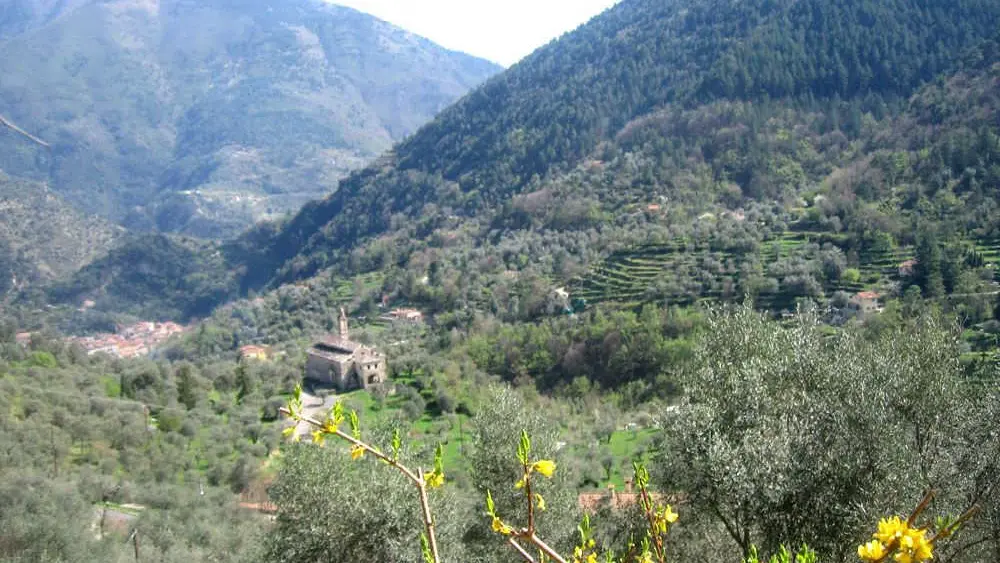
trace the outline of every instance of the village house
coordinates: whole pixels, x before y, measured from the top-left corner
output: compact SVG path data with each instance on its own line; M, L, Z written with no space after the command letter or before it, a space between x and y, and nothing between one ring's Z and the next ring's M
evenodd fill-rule
M146 355L171 337L185 331L184 327L172 322L161 323L141 322L133 325L121 328L118 334L101 334L93 336L70 338L70 342L78 344L90 355L104 353L123 358L137 357Z
M254 345L244 345L239 350L240 359L251 360L266 361L268 358L268 351L265 347Z
M314 344L307 352L306 379L320 384L331 385L341 392L357 389L365 389L384 383L387 378L386 357L375 349L350 340L346 313L341 309L339 321L339 335L330 336Z
M898 275L902 278L907 278L913 276L915 268L918 263L916 259L911 259L903 262L899 264L898 269Z
M583 513L593 514L606 506L616 511L625 509L637 505L640 499L640 493L633 492L632 479L626 479L624 492L616 492L614 484L609 484L607 493L598 492L580 493L578 497L578 507ZM678 503L681 499L650 492L650 498L656 503L666 502L672 504Z
M879 303L880 295L879 293L872 291L862 291L851 297L850 302L857 307L862 314L868 314L876 312L880 312L882 308Z
M383 320L394 321L401 321L419 324L423 322L424 318L422 312L416 309L408 308L398 308L389 312L383 316Z
M28 332L24 332L15 334L15 340L17 344L21 346L26 348L30 346L32 333Z

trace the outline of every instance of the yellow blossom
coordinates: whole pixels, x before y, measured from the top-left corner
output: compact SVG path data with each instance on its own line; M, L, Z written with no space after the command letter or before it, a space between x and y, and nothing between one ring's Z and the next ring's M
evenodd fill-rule
M425 474L425 482L429 488L437 488L442 486L444 482L444 474L436 471L432 471L432 472Z
M931 559L933 555L933 545L926 537L926 529L921 529L908 528L904 534L900 539L899 546L899 552L896 556L896 560L905 563L925 561Z
M873 536L875 540L858 548L859 557L866 560L875 561L883 559L889 554L893 554L893 560L899 563L917 563L929 560L933 555L933 543L926 538L926 529L911 528L908 522L897 516L888 519L882 519L879 523L877 532Z
M532 466L532 470L536 471L546 477L551 478L556 468L555 462L551 460L540 460L535 462Z
M534 494L535 500L535 504L536 508L540 511L544 511L546 507L544 498L540 494L536 493Z
M892 519L881 519L878 525L878 531L872 536L885 545L889 545L900 539L908 529L906 522L896 515Z
M323 444L325 436L323 430L317 430L312 432L312 439L313 443L321 445Z
M511 527L501 521L498 517L494 517L492 521L492 529L496 532L505 535L510 535L514 532Z
M672 509L671 505L666 505L658 508L655 512L653 520L654 521L655 531L660 534L665 534L671 524L675 523L678 519L678 515Z
M363 447L359 445L352 446L350 451L352 460L356 460L364 456L365 451Z
M873 540L858 547L858 557L867 561L878 561L884 558L886 554L885 547L882 543L877 540Z

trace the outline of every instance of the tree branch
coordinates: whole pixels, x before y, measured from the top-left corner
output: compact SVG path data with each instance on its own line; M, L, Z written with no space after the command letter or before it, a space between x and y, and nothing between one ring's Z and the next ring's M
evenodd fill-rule
M306 423L326 433L337 437L372 454L373 456L395 468L410 480L418 490L420 499L423 522L432 556L435 563L440 563L434 523L428 499L426 482L422 468L416 473L396 460L364 442L336 428L332 429L322 422L313 418L294 414L287 407L283 407L278 410L297 421Z

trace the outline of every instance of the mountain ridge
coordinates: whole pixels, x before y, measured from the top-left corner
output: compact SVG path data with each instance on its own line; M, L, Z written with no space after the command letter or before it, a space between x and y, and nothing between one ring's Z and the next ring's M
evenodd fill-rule
M804 34L831 14L843 17L857 7L855 20L864 20L872 11L880 22L891 22L899 14L910 16L905 27L897 25L889 29L917 31L919 39L895 38L894 60L924 55L929 62L912 70L897 81L864 90L868 97L882 93L890 100L906 97L972 42L995 33L1000 11L994 4L975 1L950 3L898 0L888 5L852 0L829 4L818 2L760 2L741 4L721 2L623 2L558 42L540 50L463 98L410 138L399 144L382 163L347 177L338 193L308 207L284 226L270 250L255 253L290 257L293 248L301 248L313 265L303 270L286 264L285 273L276 272L275 282L290 281L317 271L328 263L328 256L388 227L392 214L403 212L411 218L420 217L421 200L468 215L494 212L511 193L518 193L534 176L565 171L636 118L666 104L697 105L719 97L716 93L697 101L722 72L727 47L761 29L764 36L774 32L773 20L800 16L789 35ZM854 52L855 42L869 42L869 36L842 22L825 44L811 45L816 65L834 55ZM852 87L851 77L882 61L871 58L834 66L830 87L812 96L832 100L860 89ZM671 50L694 37L701 38L705 45L688 46L686 53ZM814 76L818 67L801 64L805 76ZM671 64L680 66L681 73L667 76ZM926 29L945 30L941 40ZM939 22L929 28L916 25L923 21ZM621 103L609 109L602 98ZM716 63L704 58L714 52ZM265 258L265 268L277 269Z
M448 50L356 10L312 0L296 0L272 6L266 2L162 0L138 3L122 0L75 2L57 17L0 42L0 106L7 117L53 145L50 155L0 139L0 168L14 175L48 181L63 196L85 209L137 229L173 231L218 238L237 233L255 220L295 210L305 199L334 190L340 176L372 159L500 67L467 55Z
M383 295L397 295L437 312L484 310L507 320L532 318L565 307L549 300L548 291L594 272L599 282L577 284L612 288L622 274L600 266L612 254L640 243L689 249L672 275L639 256L629 267L642 272L639 286L629 285L632 303L682 296L681 303L710 296L781 295L779 309L802 297L830 299L836 291L889 290L888 263L866 270L870 254L885 262L901 255L886 248L919 248L917 237L948 247L953 256L991 252L988 185L993 176L990 149L973 159L968 146L991 147L993 130L974 131L966 120L949 121L941 138L906 144L899 131L911 119L910 106L940 95L931 85L957 78L967 64L994 60L1000 6L977 0L943 3L920 0L894 0L890 5L862 0L733 3L693 0L666 3L628 0L477 88L368 167L350 174L332 196L306 204L294 218L262 224L220 248L237 293L266 290L321 274L342 277L384 271ZM752 88L725 95L708 91L725 72L727 57L755 36L772 37L760 50L773 55L755 74L780 85L787 75L809 86L779 98ZM905 24L885 37L893 58L840 59L823 82L814 80L823 64L872 41L866 21L885 21L896 13ZM853 83L851 77L904 58L911 66L895 82ZM791 38L809 36L831 14L844 19L789 59L779 54ZM945 288L979 289L970 277L960 284L958 264L951 264ZM985 84L977 74L981 111L992 112ZM917 209L933 209L920 233ZM601 300L616 300L617 295L594 291ZM941 23L930 27L915 24L926 20Z

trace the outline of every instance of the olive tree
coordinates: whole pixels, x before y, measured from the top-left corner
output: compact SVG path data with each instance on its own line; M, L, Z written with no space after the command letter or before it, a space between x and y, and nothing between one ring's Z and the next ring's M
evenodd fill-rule
M857 327L832 336L822 330L815 316L807 312L787 327L744 306L736 310L712 314L694 366L685 377L686 402L662 416L663 435L658 463L663 487L686 494L689 509L709 518L731 539L732 561L748 555L753 544L772 552L783 542L807 542L829 560L848 560L877 515L904 511L931 489L949 492L961 487L958 463L964 446L960 438L968 394L963 393L956 332L929 317L872 336ZM939 499L950 510L961 511L960 494Z

